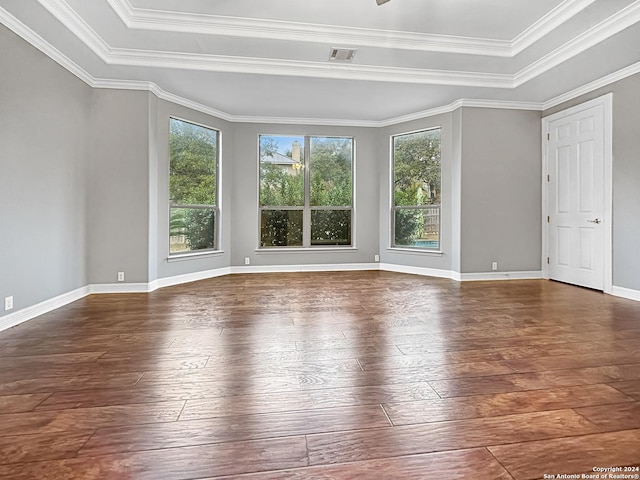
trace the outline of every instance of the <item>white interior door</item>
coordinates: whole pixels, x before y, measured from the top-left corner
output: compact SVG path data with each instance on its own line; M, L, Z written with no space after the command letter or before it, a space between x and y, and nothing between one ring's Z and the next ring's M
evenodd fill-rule
M609 227L605 207L605 107L601 104L549 121L547 154L548 164L548 243L548 272L551 279L600 290L604 290L605 262L605 229Z

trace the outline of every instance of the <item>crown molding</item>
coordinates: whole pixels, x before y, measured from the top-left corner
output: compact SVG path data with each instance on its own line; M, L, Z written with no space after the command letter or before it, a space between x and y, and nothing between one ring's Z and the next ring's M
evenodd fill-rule
M553 68L574 57L640 21L640 0L637 0L566 43L518 72L513 77L513 86L516 88L539 76Z
M636 74L640 73L640 61L627 67L587 84L546 101L543 105L543 110L547 110L554 107L583 95L588 94L591 92Z
M342 65L323 62L298 61L175 52L116 48L110 47L64 0L38 0L40 4L72 32L104 62L110 65L179 69L267 75L341 79L420 84L444 84L448 85L499 88L511 88L513 82L512 75L504 74L452 71L365 65Z
M39 35L22 23L15 17L0 6L0 22L13 32L70 72L83 81L90 85L92 80L92 76L45 40Z
M503 74L439 70L367 65L347 65L324 62L313 62L199 54L123 49L112 49L106 61L110 64L124 66L189 69L194 70L265 75L357 80L398 83L427 84L497 88L513 88L513 75Z
M429 34L305 23L222 16L140 8L133 7L129 0L106 0L127 28L134 29L213 35L223 35L247 38L256 38L318 43L338 43L369 47L502 57L513 57L535 43L593 3L596 0L566 0L546 14L511 41L459 36Z
M335 43L382 48L508 57L512 56L511 42L502 40L408 32L284 21L234 17L205 14L195 14L182 12L139 8L133 7L128 0L106 0L125 26L132 29L228 36L303 42L336 44ZM585 0L567 0L568 4Z
M547 55L529 65L515 74L502 74L483 72L469 72L368 65L346 65L330 63L188 53L117 48L112 48L63 0L37 0L107 64L113 65L160 68L185 69L231 73L357 80L403 83L514 89L531 80L635 23L640 21L640 0L635 2ZM573 0L574 8L585 7L588 0L578 5L579 0ZM109 0L122 2L127 0Z
M501 101L497 100L465 99L459 99L447 105L388 119L378 123L377 127L386 127L443 114L450 113L460 108L466 107L469 108L487 108L502 109L542 111L543 107L543 103L531 102Z
M19 36L88 85L95 88L149 91L160 98L227 121L237 123L266 123L363 127L385 127L451 112L461 107L484 108L517 109L543 111L640 72L640 62L625 68L578 88L551 99L543 103L468 99L460 99L444 106L378 121L351 119L337 119L246 116L230 114L166 91L153 82L95 78L71 60L7 11L0 6L0 22Z
M511 43L511 55L512 57L517 55L543 38L555 29L572 18L586 8L595 2L595 0L566 0L545 15L513 39Z
M93 52L105 63L109 63L110 54L111 48L104 39L97 34L85 21L84 19L63 0L36 0L46 9Z
M163 90L156 84L152 82L110 79L92 79L88 84L94 88L107 89L138 90L139 91L148 91L152 93L160 99L168 101L218 118L230 122L237 122L236 117L227 113Z

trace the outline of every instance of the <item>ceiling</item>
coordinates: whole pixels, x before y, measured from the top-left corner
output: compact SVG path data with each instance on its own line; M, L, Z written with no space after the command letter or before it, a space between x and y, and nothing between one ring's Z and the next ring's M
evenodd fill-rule
M380 6L370 0L0 0L0 21L94 87L148 89L163 97L233 121L288 122L345 125L382 125L427 115L459 104L542 109L583 90L584 86L640 70L640 0L392 0ZM328 60L332 46L358 49L351 64Z

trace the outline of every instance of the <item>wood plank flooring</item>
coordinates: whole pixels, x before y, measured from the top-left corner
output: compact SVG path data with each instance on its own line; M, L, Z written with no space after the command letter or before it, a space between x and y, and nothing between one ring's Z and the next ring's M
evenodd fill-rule
M162 289L150 294L94 295L0 333L0 479L188 480L221 478L250 479L404 479L537 480L547 475L593 474L593 467L640 467L640 303L550 281L471 282L467 283L386 272L355 272L235 275Z

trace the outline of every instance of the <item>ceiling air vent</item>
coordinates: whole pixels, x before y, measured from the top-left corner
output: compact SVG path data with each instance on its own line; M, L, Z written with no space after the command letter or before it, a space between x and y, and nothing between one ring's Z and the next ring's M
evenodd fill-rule
M330 61L347 62L351 62L356 54L357 49L347 48L343 48L331 47L329 59Z

